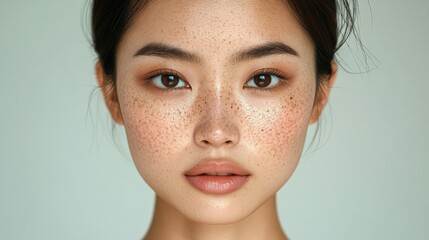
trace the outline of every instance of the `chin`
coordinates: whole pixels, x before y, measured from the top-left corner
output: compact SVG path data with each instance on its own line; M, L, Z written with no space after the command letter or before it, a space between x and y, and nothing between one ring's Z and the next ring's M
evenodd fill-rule
M219 195L214 195L202 193L192 189L188 189L187 193L178 193L173 196L168 193L157 197L165 204L169 206L168 214L173 214L182 219L196 223L212 225L224 225L237 223L247 219L265 204L269 199L273 199L275 195L275 192L269 194L268 192L262 193L255 195L250 193L244 189L229 194Z
M203 204L198 204L192 208L185 206L182 214L191 221L203 224L218 225L223 225L232 224L243 221L251 215L259 206L253 206L247 202L245 204L237 199L233 200L224 199L220 200L216 199L217 200L211 200L207 203Z

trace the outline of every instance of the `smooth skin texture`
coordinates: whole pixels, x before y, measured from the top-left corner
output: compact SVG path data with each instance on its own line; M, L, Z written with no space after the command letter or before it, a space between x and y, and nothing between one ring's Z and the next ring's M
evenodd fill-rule
M139 172L156 194L156 205L152 224L145 239L287 239L277 217L275 194L290 177L298 164L303 148L308 125L317 121L325 105L336 76L336 66L333 62L333 75L323 77L322 91L316 91L315 53L312 41L283 1L271 0L200 1L180 0L166 1L151 1L138 15L120 42L117 52L116 86L106 85L107 80L100 63L96 65L97 78L107 105L115 122L124 125L132 157ZM232 193L217 195L203 193L192 187L184 176L184 172L199 163L208 159L225 159L239 164L252 174L243 187ZM258 85L260 77L271 78L271 82L265 88ZM143 47L162 45L164 50ZM278 50L266 50L274 44Z

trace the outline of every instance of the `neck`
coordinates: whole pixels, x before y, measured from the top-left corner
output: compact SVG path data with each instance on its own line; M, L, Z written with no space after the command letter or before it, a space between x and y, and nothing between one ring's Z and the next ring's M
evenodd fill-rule
M230 224L220 225L214 225L198 223L188 219L169 204L163 201L157 195L154 214L152 223L144 240L163 239L175 239L198 240L202 239L206 240L223 239L227 240L232 239L271 239L286 240L287 238L280 225L277 213L275 195L271 198L258 209L249 216L238 222Z

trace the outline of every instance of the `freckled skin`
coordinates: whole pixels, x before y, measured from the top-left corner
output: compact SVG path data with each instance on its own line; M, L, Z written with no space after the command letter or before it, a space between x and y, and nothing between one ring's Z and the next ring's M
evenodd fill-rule
M163 224L171 222L183 228L190 224L223 224L225 228L231 224L243 223L253 227L248 229L249 236L241 234L239 239L251 239L258 236L256 232L262 226L272 225L272 239L283 239L284 235L278 227L275 212L275 194L289 178L297 166L302 150L308 125L311 119L316 90L316 82L313 44L292 13L282 1L270 0L203 1L175 0L171 1L151 1L137 17L120 42L117 53L117 91L122 118L125 128L132 157L139 172L144 179L157 194L157 208L154 219L165 217ZM244 186L231 194L217 195L204 194L193 188L183 176L184 172L206 158L227 158L239 164L249 171L252 175ZM154 42L168 44L199 55L202 61L197 63L151 56L133 57L134 53L143 46ZM294 48L300 56L279 54L237 62L230 61L232 55L240 50L249 48L268 42L282 42ZM150 72L159 69L172 69L181 74L190 87L171 91L165 91L150 85L144 77ZM286 74L287 79L267 91L259 89L244 87L257 69L272 68ZM148 235L148 239L165 234L156 231L156 220Z

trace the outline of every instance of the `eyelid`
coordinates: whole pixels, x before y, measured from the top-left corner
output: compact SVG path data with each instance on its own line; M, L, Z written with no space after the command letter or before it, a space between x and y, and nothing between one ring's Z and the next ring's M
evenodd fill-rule
M248 79L250 80L255 77L262 74L266 74L273 75L280 78L282 80L286 80L288 78L287 75L280 71L276 69L272 68L262 68L264 69L260 69L252 73L250 78Z
M150 80L155 77L161 75L173 75L178 77L182 80L186 82L184 79L184 77L178 72L174 70L170 69L157 69L159 70L152 71L146 74L144 78L147 80Z

